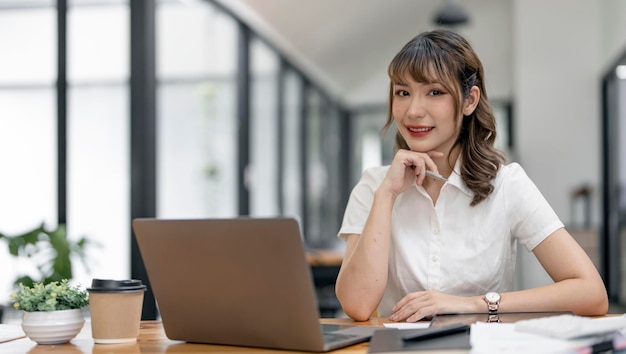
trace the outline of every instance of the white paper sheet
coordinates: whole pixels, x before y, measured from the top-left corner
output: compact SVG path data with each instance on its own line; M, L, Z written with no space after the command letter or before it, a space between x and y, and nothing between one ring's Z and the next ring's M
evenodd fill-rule
M20 324L0 324L0 343L1 343L17 339L24 338L25 336Z
M515 323L491 323L477 322L471 325L470 336L471 354L512 353L532 353L536 354L547 353L576 353L579 348L583 348L593 343L594 339L576 340L566 340L556 339L545 336L515 331Z
M420 321L412 323L408 322L386 323L384 323L384 326L388 328L405 329L414 329L427 328L430 326L430 322L424 321Z

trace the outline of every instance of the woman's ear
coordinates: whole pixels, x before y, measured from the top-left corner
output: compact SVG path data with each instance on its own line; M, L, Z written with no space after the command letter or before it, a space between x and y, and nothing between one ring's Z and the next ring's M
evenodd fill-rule
M480 98L480 89L476 86L472 86L469 93L465 99L463 105L463 115L468 116L472 114L476 108L479 102Z

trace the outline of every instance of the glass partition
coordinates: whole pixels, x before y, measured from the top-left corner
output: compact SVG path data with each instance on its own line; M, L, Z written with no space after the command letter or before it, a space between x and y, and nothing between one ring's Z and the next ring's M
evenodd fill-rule
M301 162L301 153L302 149L301 138L301 125L303 124L302 111L302 103L303 82L301 77L294 70L286 69L284 76L280 79L284 81L283 100L284 120L283 137L284 148L281 152L283 161L283 170L281 171L283 183L281 194L282 196L282 214L287 216L296 217L301 219L302 211L302 202L303 192Z
M228 217L237 215L237 138L235 102L236 22L207 2L174 2L160 1L157 10L157 131L157 213L160 218Z
M0 103L0 165L3 171L0 186L0 233L14 235L33 229L44 222L51 227L56 226L56 185L57 181L56 166L57 141L56 136L56 111L54 82L56 78L56 12L52 1L42 1L32 7L16 7L23 4L15 2L10 6L0 3L0 32ZM5 243L0 241L0 268L2 272L0 279L0 303L4 303L13 290L12 285L18 274L30 274L37 271L32 263L18 260L10 256Z
M351 187L353 187L359 180L363 171L368 167L377 166L388 164L392 161L394 155L395 133L395 128L393 125L383 136L382 129L386 121L387 111L386 106L378 106L356 111L353 117L351 134L352 148L354 152L351 168Z
M306 98L307 114L304 121L306 125L306 184L306 213L305 237L308 245L315 248L333 248L337 241L336 235L339 228L339 221L342 215L343 206L338 205L341 199L340 184L340 163L342 158L340 148L341 130L340 113L337 107L330 102L317 90L311 87Z
M88 270L75 263L74 276L77 282L87 286L95 275L102 278L124 279L130 276L129 190L130 186L129 101L129 7L126 1L92 3L80 0L68 2L67 73L68 86L67 101L67 203L68 237L85 236L99 245L88 249Z
M278 106L278 78L279 59L276 53L263 42L257 38L253 38L250 43L250 82L251 88L250 101L250 153L251 161L247 171L247 187L250 193L250 214L256 216L275 216L280 214L278 199L278 185L275 181L278 177L278 160L280 152L278 150L279 135Z
M341 189L341 173L350 169L343 167L343 163L348 160L348 151L343 151L341 141L344 138L342 128L341 120L343 119L341 110L337 105L325 99L321 107L322 109L320 136L316 137L319 142L320 155L322 156L322 166L325 170L324 175L325 183L320 185L321 189L317 215L320 234L319 246L325 248L333 249L344 245L337 237L344 209L343 200L343 191Z

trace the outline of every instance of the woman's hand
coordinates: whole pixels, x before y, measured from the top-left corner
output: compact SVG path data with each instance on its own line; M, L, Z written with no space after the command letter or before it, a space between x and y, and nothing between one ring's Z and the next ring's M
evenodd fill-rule
M432 158L445 156L442 152L434 151L435 150L424 153L401 149L397 152L391 164L388 172L381 186L385 188L394 195L398 195L414 184L421 185L425 178L427 169L438 173L438 168Z
M478 300L474 297L463 297L450 295L434 290L427 290L410 293L403 298L393 307L392 311L394 312L390 319L396 321L416 322L424 318L431 317L437 314L448 313L467 313L476 311L475 306Z

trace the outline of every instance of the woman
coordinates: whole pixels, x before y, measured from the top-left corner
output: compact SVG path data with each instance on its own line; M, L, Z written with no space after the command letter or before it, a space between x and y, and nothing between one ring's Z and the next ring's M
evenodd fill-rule
M459 313L543 311L572 311L581 315L604 315L608 308L608 298L603 282L591 260L566 230L556 214L520 166L516 163L504 164L504 155L493 146L496 137L495 120L487 98L482 64L468 42L458 34L443 29L420 34L405 45L389 65L390 89L390 105L386 129L395 123L397 151L391 165L367 169L350 195L339 237L348 243L336 286L336 293L345 313L356 321L366 320L377 310L379 316L389 316L391 320L412 322L441 313ZM537 288L513 291L517 243L536 256L555 283ZM444 181L426 175L427 169L448 178Z

